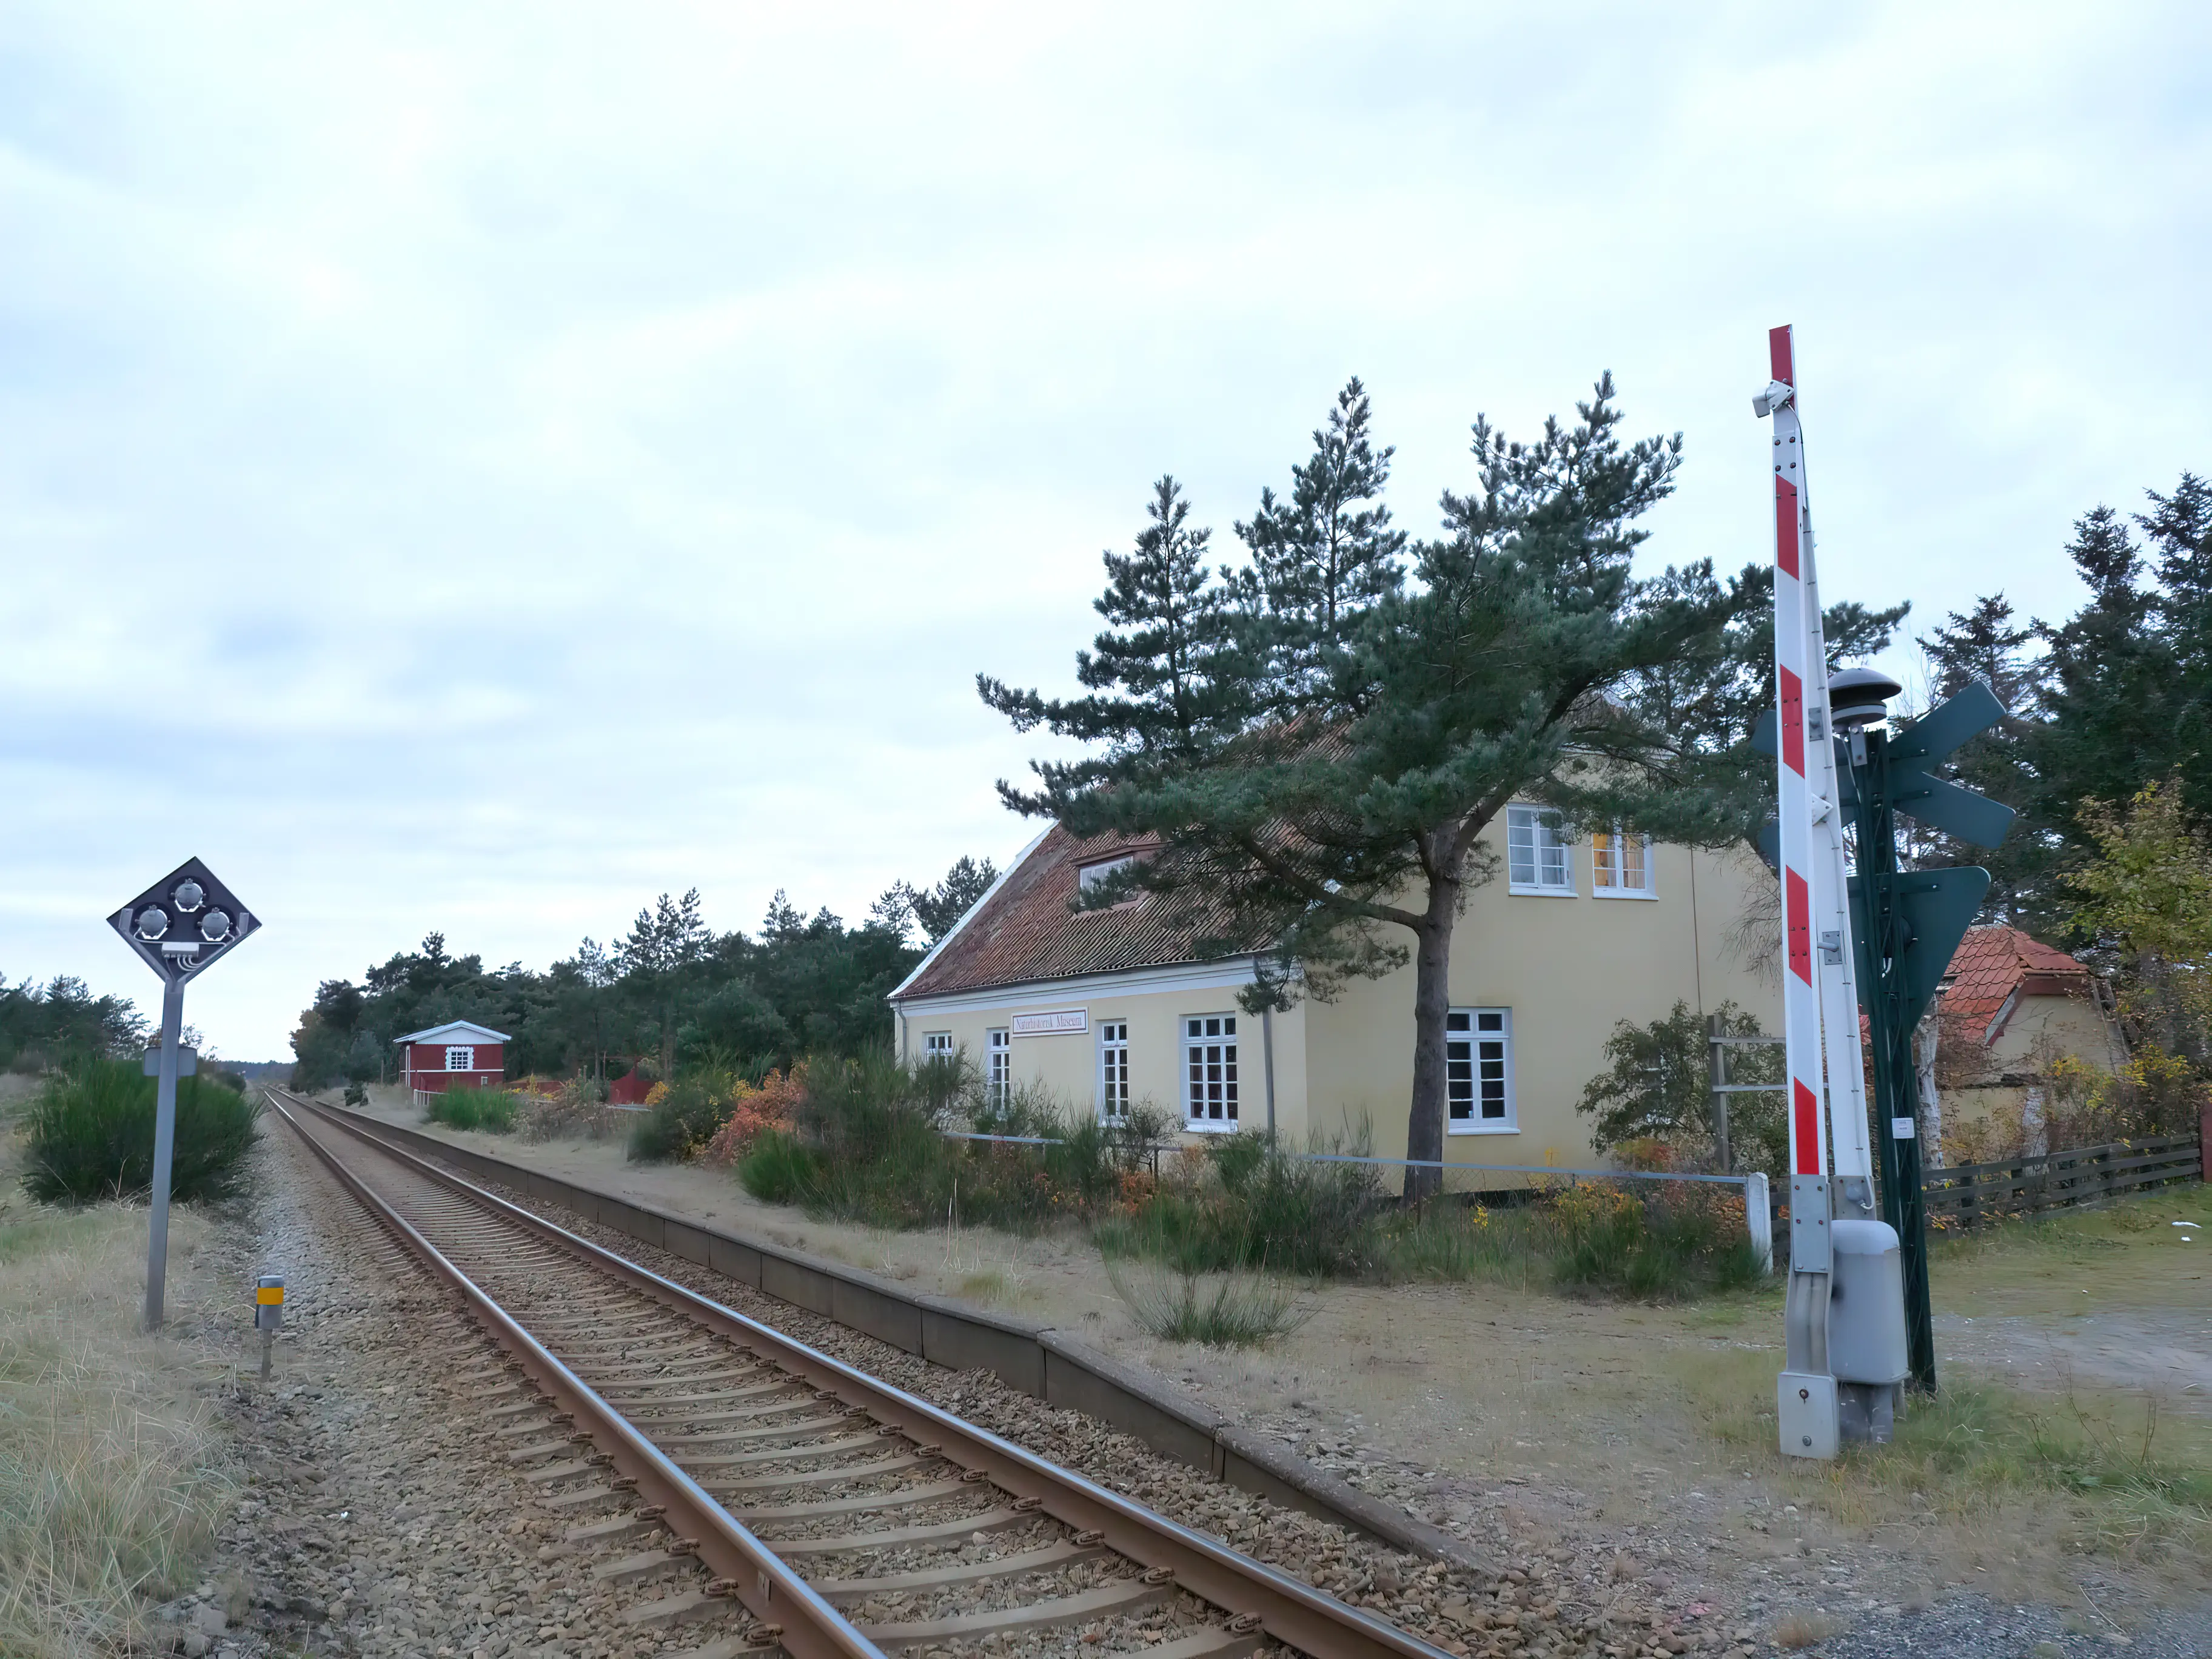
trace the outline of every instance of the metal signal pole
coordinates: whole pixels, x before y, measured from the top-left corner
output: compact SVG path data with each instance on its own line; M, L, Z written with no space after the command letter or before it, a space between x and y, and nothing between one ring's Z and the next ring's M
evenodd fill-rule
M148 1330L158 1330L164 1316L169 1211L174 1149L177 1083L180 1072L196 1070L196 1058L181 1046L183 994L185 983L257 929L259 924L200 860L193 858L111 915L108 923L161 979L164 986L159 1059L144 1318Z

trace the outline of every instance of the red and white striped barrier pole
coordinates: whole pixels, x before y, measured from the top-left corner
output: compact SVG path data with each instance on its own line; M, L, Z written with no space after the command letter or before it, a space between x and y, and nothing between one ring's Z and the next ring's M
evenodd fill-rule
M1833 1457L1838 1437L1838 1394L1828 1346L1835 1220L1839 1213L1870 1213L1873 1198L1839 794L1828 702L1826 650L1812 532L1792 329L1785 325L1769 331L1771 383L1753 401L1758 413L1771 416L1775 538L1774 582L1780 871L1784 919L1784 993L1790 1152L1790 1279L1785 1309L1787 1366L1778 1384L1782 1449L1796 1456Z

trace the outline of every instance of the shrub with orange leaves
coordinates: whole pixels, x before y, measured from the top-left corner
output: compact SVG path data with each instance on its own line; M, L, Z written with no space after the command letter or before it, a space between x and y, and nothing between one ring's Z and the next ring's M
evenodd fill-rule
M741 1080L732 1087L732 1114L708 1142L702 1153L707 1161L729 1166L745 1155L760 1133L771 1128L787 1134L793 1129L797 1111L805 1097L805 1066L803 1060L787 1074L772 1069L757 1088Z

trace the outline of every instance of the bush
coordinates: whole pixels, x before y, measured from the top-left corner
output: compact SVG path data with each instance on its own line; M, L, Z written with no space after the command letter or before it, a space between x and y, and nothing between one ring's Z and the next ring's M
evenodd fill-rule
M23 1185L41 1201L83 1203L151 1190L157 1081L143 1076L138 1061L97 1058L83 1060L50 1079L27 1115L28 1146ZM225 1088L191 1077L178 1079L170 1194L177 1202L227 1198L240 1188L255 1134L258 1103Z
M1064 1216L1087 1213L1127 1200L1146 1162L1146 1142L1165 1127L1157 1113L1136 1112L1128 1124L1106 1126L1087 1114L1067 1120L1048 1097L1026 1089L1005 1098L987 1097L972 1065L958 1055L907 1064L881 1053L860 1059L815 1060L781 1083L772 1075L740 1103L711 1155L736 1156L749 1134L750 1149L737 1159L740 1180L757 1197L802 1204L812 1213L896 1228L975 1222L1028 1232ZM971 1127L979 1133L1033 1138L1026 1144L950 1139L944 1132Z
M514 1127L519 1104L514 1093L505 1090L469 1087L455 1085L432 1098L425 1118L456 1129L477 1129L497 1133L509 1133Z
M343 1103L346 1107L357 1109L363 1109L368 1105L368 1095L365 1085L359 1081L352 1081L346 1085L343 1092Z
M1235 1272L1217 1275L1109 1262L1109 1279L1141 1328L1163 1340L1218 1346L1257 1346L1299 1328L1311 1316L1313 1309L1298 1305L1295 1291L1285 1282L1263 1273Z
M1210 1143L1205 1156L1214 1180L1185 1178L1165 1187L1123 1214L1103 1218L1095 1231L1105 1254L1165 1261L1184 1273L1226 1272L1260 1268L1308 1275L1344 1276L1361 1271L1370 1251L1372 1223L1382 1201L1371 1165L1316 1162L1295 1154L1264 1134L1243 1133ZM1362 1156L1366 1144L1364 1133L1351 1143ZM1328 1151L1343 1152L1341 1139L1326 1143Z
M634 1162L688 1161L707 1147L729 1114L724 1080L710 1074L690 1073L672 1084L656 1084L648 1095L647 1111L637 1119L629 1138L627 1155Z
M807 1202L819 1180L820 1158L789 1133L769 1129L762 1133L738 1165L738 1180L749 1193L765 1202L788 1204Z
M1662 1190L1638 1194L1608 1185L1577 1186L1551 1198L1547 1204L1560 1237L1556 1273L1563 1286L1627 1294L1648 1300L1677 1297L1708 1289L1739 1288L1757 1280L1763 1270L1747 1240L1741 1196L1732 1190L1686 1183L1658 1183Z
M789 1135L805 1097L805 1065L802 1061L787 1074L770 1069L757 1085L741 1079L732 1086L730 1115L706 1146L703 1155L708 1161L731 1166L747 1154L764 1132Z

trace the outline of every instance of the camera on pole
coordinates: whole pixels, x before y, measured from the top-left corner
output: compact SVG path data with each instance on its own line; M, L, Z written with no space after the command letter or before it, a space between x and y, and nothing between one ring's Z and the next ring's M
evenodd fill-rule
M145 1314L147 1329L157 1329L163 1317L169 1195L173 1154L177 1078L196 1071L198 1055L181 1045L184 984L257 930L260 923L198 859L194 857L109 916L110 924L163 981L161 1043L148 1057L153 1073L158 1078Z

